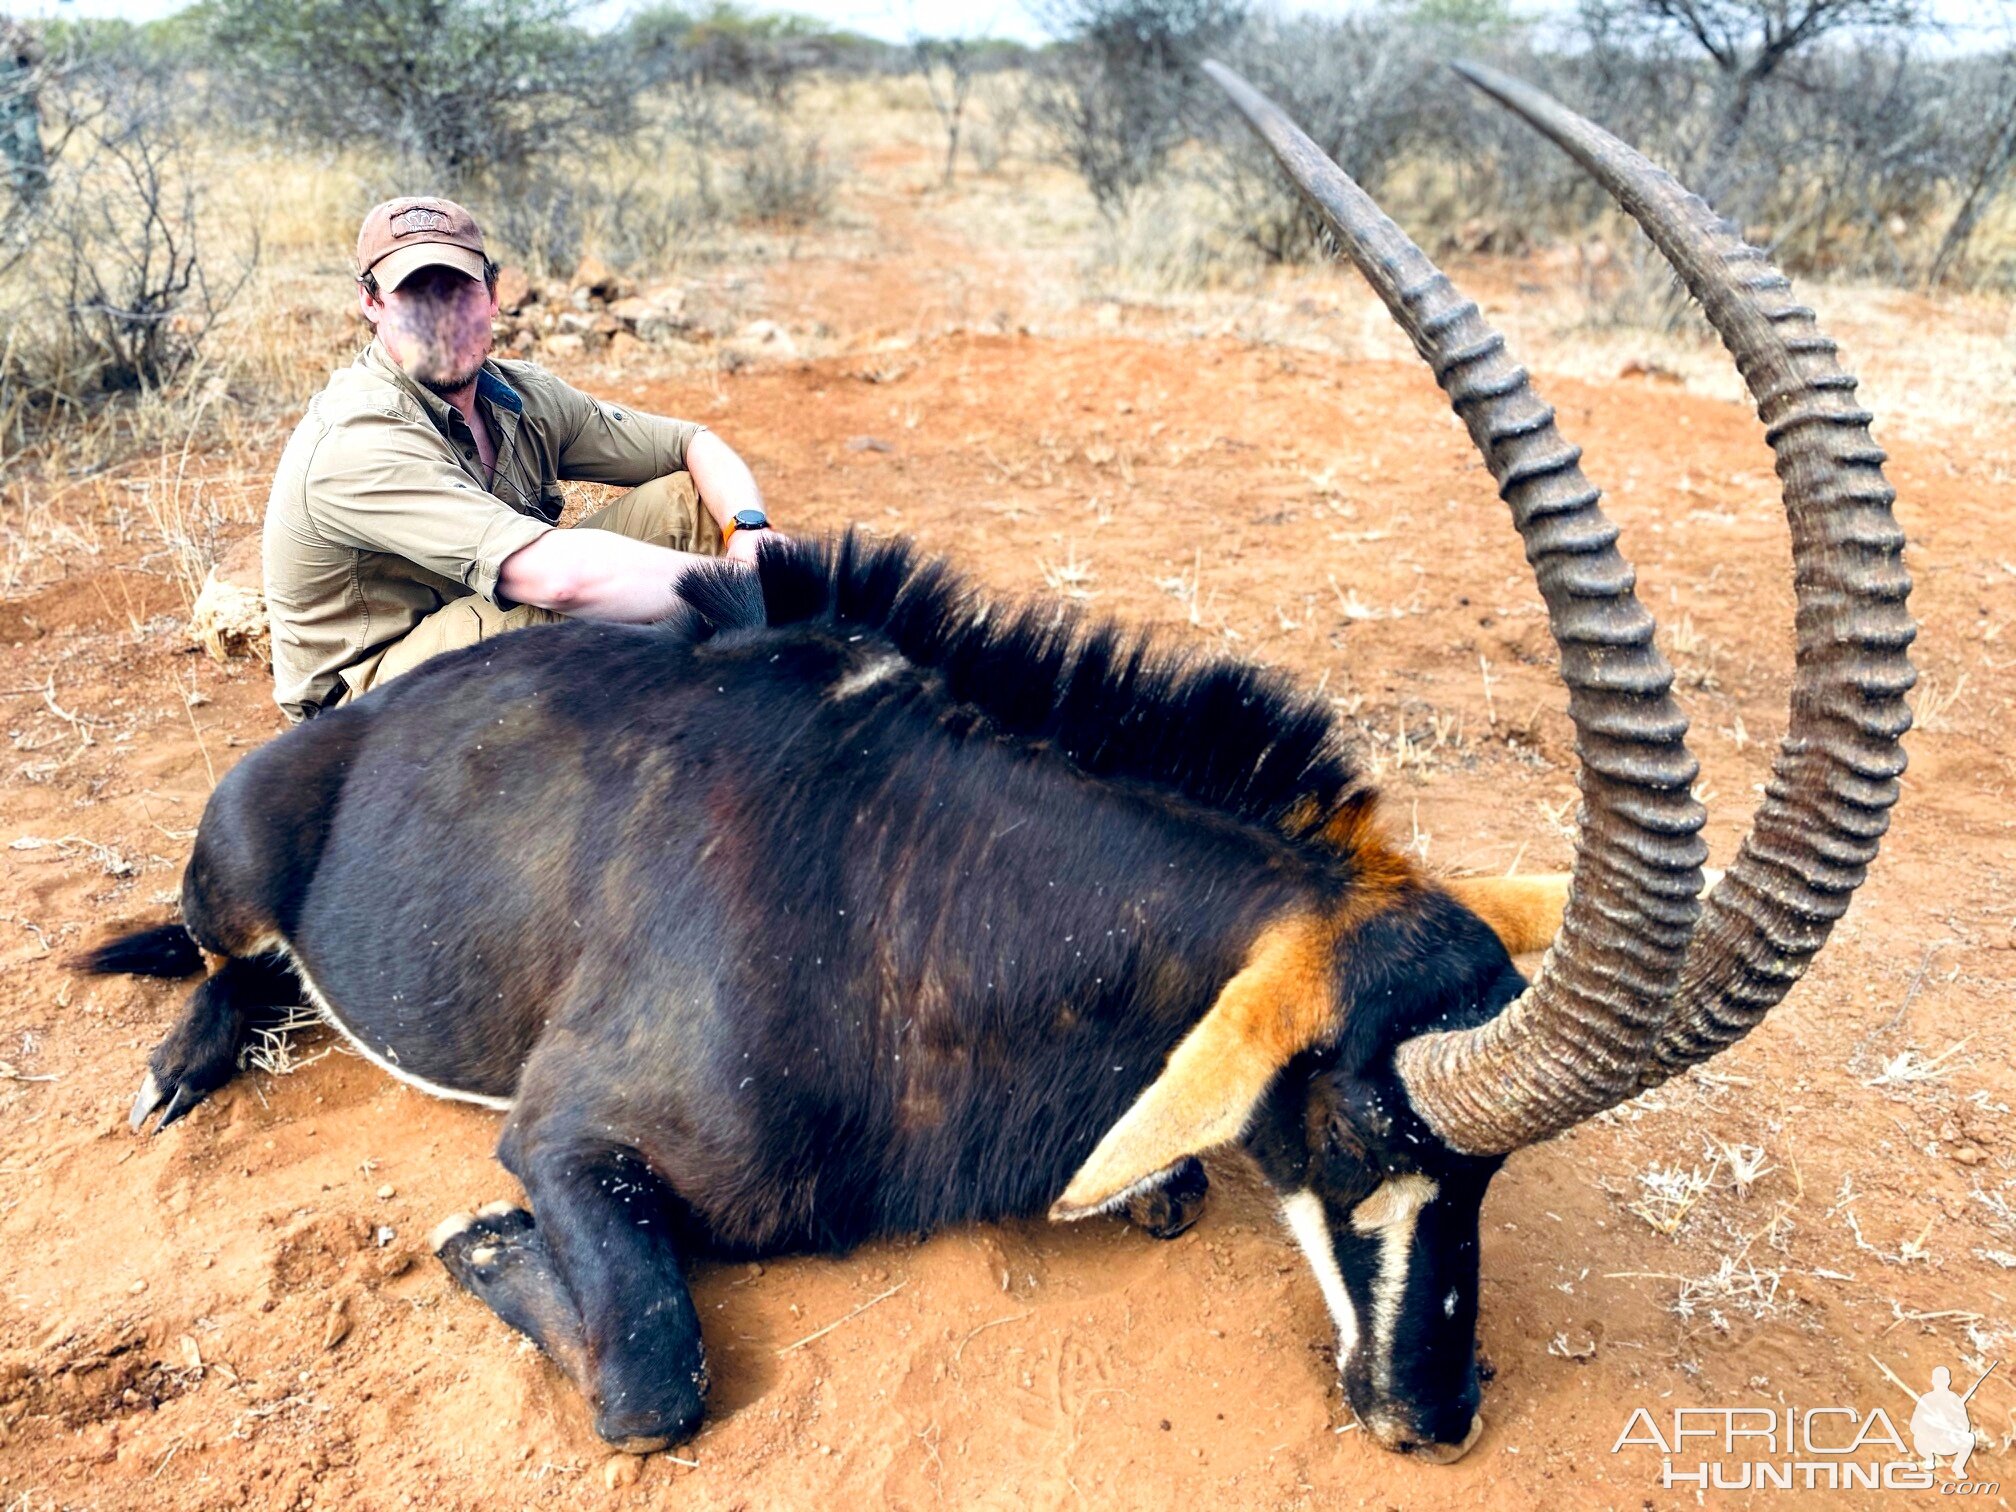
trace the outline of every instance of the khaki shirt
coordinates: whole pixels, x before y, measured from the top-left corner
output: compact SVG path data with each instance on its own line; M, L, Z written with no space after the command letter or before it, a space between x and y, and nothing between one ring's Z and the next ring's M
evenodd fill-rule
M490 360L478 377L477 400L495 442L495 471L486 478L471 429L452 406L411 380L374 341L349 368L338 370L312 402L284 451L268 503L262 543L264 583L271 621L276 700L292 720L307 718L340 691L343 671L371 658L452 599L475 592L507 608L496 587L505 558L553 528L562 509L561 479L635 486L682 469L698 424L644 415L590 397L529 362Z

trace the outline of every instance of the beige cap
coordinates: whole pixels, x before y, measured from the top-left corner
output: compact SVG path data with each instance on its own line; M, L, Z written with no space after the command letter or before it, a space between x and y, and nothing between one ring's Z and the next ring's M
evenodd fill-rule
M486 257L482 234L470 212L451 200L429 197L407 197L380 203L367 214L360 229L357 251L357 274L373 273L382 292L394 290L423 267L448 266L474 279L482 279Z

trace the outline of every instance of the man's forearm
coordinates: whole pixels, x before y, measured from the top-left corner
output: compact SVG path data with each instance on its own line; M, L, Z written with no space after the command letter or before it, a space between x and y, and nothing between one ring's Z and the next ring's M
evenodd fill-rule
M688 570L715 559L635 541L604 530L552 530L506 558L499 571L498 588L506 597L572 617L639 623L661 619L679 603L678 584Z
M742 509L763 509L762 495L752 472L730 446L710 431L704 431L693 438L686 451L685 463L702 504L725 531L733 515Z

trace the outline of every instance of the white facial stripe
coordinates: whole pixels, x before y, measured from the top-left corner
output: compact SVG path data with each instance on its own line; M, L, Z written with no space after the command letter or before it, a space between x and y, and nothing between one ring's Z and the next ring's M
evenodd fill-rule
M346 1025L314 982L287 942L276 937L268 949L276 949L286 956L300 980L306 997L329 1024L340 1032L360 1054L397 1079L433 1096L472 1103L489 1108L508 1111L513 1105L511 1099L448 1087L412 1073L369 1045Z
M1357 1314L1337 1264L1327 1219L1319 1196L1306 1190L1292 1194L1282 1204L1283 1217L1310 1263L1339 1334L1339 1360L1340 1370L1356 1349L1360 1332Z
M1389 1179L1352 1211L1352 1225L1357 1233L1378 1236L1380 1244L1379 1270L1373 1284L1373 1373L1380 1390L1390 1390L1393 1346L1399 1316L1406 1290L1408 1261L1420 1212L1436 1197L1440 1186L1433 1180L1415 1173Z

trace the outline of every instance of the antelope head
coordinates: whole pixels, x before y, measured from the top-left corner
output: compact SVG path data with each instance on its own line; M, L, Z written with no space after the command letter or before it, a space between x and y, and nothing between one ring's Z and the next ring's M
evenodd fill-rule
M1701 304L1748 384L1775 455L1792 542L1797 638L1788 727L1763 798L1734 861L1704 898L1702 812L1671 675L1595 487L1504 342L1399 228L1275 106L1229 69L1206 68L1273 151L1426 360L1492 472L1534 569L1560 655L1579 761L1580 838L1555 937L1530 984L1512 969L1491 899L1388 878L1388 901L1358 925L1258 953L1076 1176L1052 1213L1066 1218L1112 1206L1190 1152L1241 1138L1283 1195L1283 1215L1307 1252L1340 1331L1343 1383L1356 1412L1385 1445L1446 1462L1468 1450L1481 1428L1474 1358L1479 1212L1488 1181L1509 1153L1559 1134L1712 1056L1746 1036L1804 973L1867 873L1899 792L1913 628L1892 490L1836 349L1764 254L1643 156L1532 88L1480 67L1458 72L1571 154L1636 219Z

